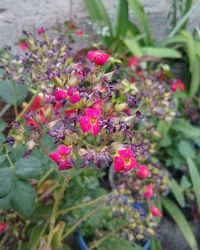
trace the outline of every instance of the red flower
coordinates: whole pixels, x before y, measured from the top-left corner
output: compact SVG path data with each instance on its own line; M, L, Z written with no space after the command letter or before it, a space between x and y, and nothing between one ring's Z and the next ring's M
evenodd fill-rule
M138 176L139 178L144 180L145 179L149 177L150 175L150 171L149 171L147 166L145 165L141 165L138 172Z
M77 111L75 110L66 110L65 113L68 118L75 118L76 114L77 116Z
M39 123L44 124L46 121L45 114L44 116L44 112L42 109L38 111L33 115L33 117L26 118L26 122L27 126L34 127L32 128L37 128L39 127Z
M54 92L54 96L56 101L60 101L66 98L67 94L65 90L59 89L58 89Z
M40 96L39 95L35 97L32 103L28 109L27 112L34 111L35 111L42 107L42 100Z
M158 208L152 205L150 207L151 214L155 217L162 217L162 214Z
M86 133L90 131L92 131L92 134L96 137L100 130L99 119L100 115L100 111L95 109L87 108L86 107L85 116L83 116L79 119L79 123L81 128L84 133Z
M28 48L28 46L26 42L25 41L21 41L19 45L20 49L24 50L25 52Z
M139 57L135 56L134 56L130 58L128 62L128 67L133 68L135 68L137 66L139 59Z
M178 87L183 93L185 90L185 86L183 82L179 79L178 79L174 81L171 86L171 90L172 92L176 92Z
M127 148L129 149L124 149L118 150L117 155L114 160L114 171L122 173L127 172L133 168L135 168L137 167L137 163L135 158L134 157L133 150L132 152L131 148Z
M37 31L38 36L39 35L43 35L41 34L45 33L45 29L42 27L40 27Z
M74 87L69 87L67 91L67 95L71 103L74 104L78 103L80 100L81 99L79 93L78 88Z
M0 222L0 235L3 231L4 233L5 228L6 230L7 225L8 224L4 222Z
M87 55L87 57L90 61L95 63L97 65L104 65L108 60L110 56L107 54L99 50L92 50L94 51L89 51Z
M50 158L59 166L59 170L64 170L72 168L73 165L70 154L71 153L71 149L68 147L64 145L60 145L57 147L57 151L50 154L49 155Z
M145 189L144 196L149 199L152 198L153 194L153 188L152 184L148 184L150 185L147 185Z
M81 36L80 37L84 35L85 34L84 31L80 30L77 30L73 33L77 36Z

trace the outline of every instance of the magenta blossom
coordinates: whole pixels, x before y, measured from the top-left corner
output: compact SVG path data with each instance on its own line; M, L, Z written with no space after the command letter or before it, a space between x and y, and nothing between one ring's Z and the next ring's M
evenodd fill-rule
M148 199L152 198L153 194L153 188L152 184L149 184L145 187L144 196Z
M69 87L67 91L67 95L71 103L74 104L78 103L80 100L81 99L79 93L78 88L74 87Z
M95 63L97 65L104 65L108 60L110 56L107 54L99 50L92 50L94 51L89 51L87 55L87 57L90 61Z
M54 96L56 101L60 101L66 98L67 94L67 92L65 90L59 89L54 92Z
M64 170L72 168L73 165L72 160L70 155L71 151L72 150L68 147L64 145L60 145L57 147L57 151L49 154L49 157L59 166L59 170Z
M145 165L141 165L138 171L138 177L143 180L149 177L151 173L150 172L147 166Z
M45 33L45 29L42 27L40 27L37 31L38 35L43 35L41 34Z
M85 116L83 116L79 119L79 123L81 128L84 133L91 131L94 136L97 136L100 130L99 119L101 114L99 110L88 108L86 108L85 112Z
M132 148L127 148L129 149L124 149L118 150L116 157L115 155L114 164L114 171L122 173L127 172L133 168L135 168L137 167L137 163L132 150L130 149Z
M162 217L162 214L158 208L152 205L150 207L151 214L155 217Z

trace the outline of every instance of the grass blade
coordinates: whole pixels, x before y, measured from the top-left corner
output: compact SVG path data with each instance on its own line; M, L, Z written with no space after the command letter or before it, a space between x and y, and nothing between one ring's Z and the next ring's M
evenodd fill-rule
M189 171L192 182L195 195L197 201L199 213L200 211L200 175L197 169L197 167L192 159L188 158L187 161Z
M177 50L169 48L150 47L142 47L143 54L156 57L163 58L181 58L181 55Z
M144 40L145 43L148 47L148 45L152 45L152 34L148 19L146 13L145 13L143 5L141 4L139 0L127 0L129 5L132 9L136 18L138 23L139 23L141 33L142 33L145 35Z
M181 188L178 184L173 178L169 183L169 186L177 201L181 207L184 207L185 205L185 201L182 189Z
M198 250L197 243L194 235L190 226L184 216L180 210L172 201L167 198L163 198L162 201L162 203L164 207L176 223L183 235L185 239L191 248L193 250Z
M126 34L128 23L128 4L126 0L118 0L117 10L115 24L115 36L120 37L120 36L124 36Z

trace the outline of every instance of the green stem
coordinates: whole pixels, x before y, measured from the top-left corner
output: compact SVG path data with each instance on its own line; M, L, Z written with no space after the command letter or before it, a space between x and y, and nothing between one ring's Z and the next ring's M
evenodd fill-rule
M46 173L40 180L37 184L38 187L44 182L53 171L55 168L54 167L50 167Z
M102 245L103 240L104 241L111 236L115 234L127 225L127 223L123 224L118 227L114 230L108 233L107 233L101 238L93 244L91 246L89 249L90 250L97 248L101 243Z
M88 213L85 215L74 224L63 236L62 239L64 239L72 233L82 222L88 218L93 215L99 210L100 210L106 206L107 205L101 205L103 206L99 206L93 210L92 210Z
M20 119L23 118L24 114L25 114L32 104L36 96L39 94L40 90L39 88L32 97L27 106L26 105L26 109L25 107L22 112L16 117L16 121L22 120Z
M11 106L10 104L6 104L2 110L1 109L0 115L0 119L4 114Z
M16 90L16 84L17 83L13 82L13 86L14 92L13 92L14 106L15 117L19 116L18 115L17 101Z
M5 155L8 161L11 168L14 168L14 165L8 153L8 148L6 144L5 147Z
M8 239L9 235L7 234L6 233L0 242L0 250L3 250L4 249L3 246L7 239Z
M65 214L76 209L92 205L102 200L103 199L104 199L110 195L111 195L112 192L110 193L97 198L94 200L90 201L86 203L82 203L68 208L60 210L59 215Z
M55 201L53 206L52 213L50 219L50 226L48 240L48 244L51 245L55 225L58 214L58 210L61 199L62 201L63 196L68 184L71 177L72 171L73 170L68 170L68 174L66 174L62 184L61 188L58 193L55 197Z

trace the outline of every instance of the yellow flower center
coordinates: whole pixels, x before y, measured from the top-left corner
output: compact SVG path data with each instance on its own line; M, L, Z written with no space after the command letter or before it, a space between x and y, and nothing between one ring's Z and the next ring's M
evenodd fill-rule
M96 119L95 118L91 118L90 121L91 124L94 125L96 124Z

